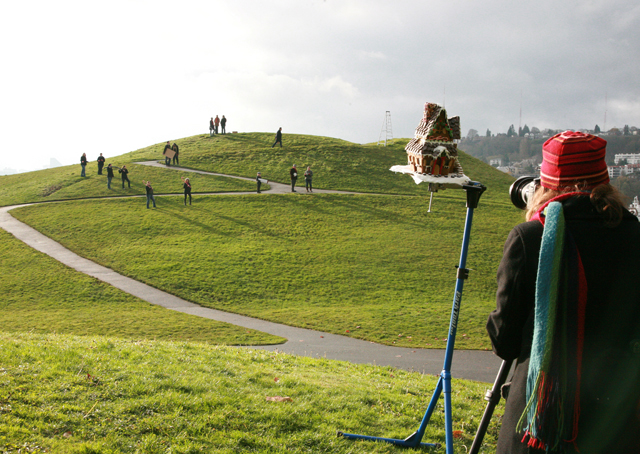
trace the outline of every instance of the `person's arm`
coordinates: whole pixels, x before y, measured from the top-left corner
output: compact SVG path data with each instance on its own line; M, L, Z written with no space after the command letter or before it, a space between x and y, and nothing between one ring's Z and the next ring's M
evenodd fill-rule
M491 313L487 322L487 330L491 339L494 352L500 357L507 360L518 358L521 350L523 330L533 308L535 297L535 275L538 269L532 269L527 264L527 250L520 230L516 227L509 235L505 244L503 257L498 269L497 278L496 309Z

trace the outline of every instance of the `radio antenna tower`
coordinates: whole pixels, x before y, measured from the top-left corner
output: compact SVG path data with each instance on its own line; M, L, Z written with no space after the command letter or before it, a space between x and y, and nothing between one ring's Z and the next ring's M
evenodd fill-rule
M391 120L390 111L386 111L384 120L382 128L377 145L380 145L383 141L385 146L387 145L387 141L393 139L392 127Z

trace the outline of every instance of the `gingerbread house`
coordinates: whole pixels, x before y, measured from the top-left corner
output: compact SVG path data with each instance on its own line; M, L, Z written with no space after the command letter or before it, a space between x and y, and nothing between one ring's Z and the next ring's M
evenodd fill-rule
M408 167L417 174L447 177L464 177L463 171L458 159L457 145L454 141L460 139L460 121L459 117L448 118L445 108L432 103L426 103L423 117L415 131L415 137L405 147L408 157Z

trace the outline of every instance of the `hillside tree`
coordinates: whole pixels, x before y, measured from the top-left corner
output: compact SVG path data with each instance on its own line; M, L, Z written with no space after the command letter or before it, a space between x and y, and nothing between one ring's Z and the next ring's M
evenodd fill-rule
M507 133L507 137L512 137L516 136L516 134L515 129L513 123L509 128Z
M486 132L486 137L491 137L491 132L488 128Z
M601 129L600 129L599 125L596 124L594 129L594 133L597 134L601 133Z

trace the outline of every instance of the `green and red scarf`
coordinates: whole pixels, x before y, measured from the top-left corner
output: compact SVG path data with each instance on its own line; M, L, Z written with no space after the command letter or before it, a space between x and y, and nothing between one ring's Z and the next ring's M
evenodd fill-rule
M565 225L563 205L558 201L579 194L569 193L553 199L541 210L536 218L544 224L536 284L534 333L527 378L527 405L517 425L517 431L526 431L522 442L533 448L546 450L550 452L573 452L578 449L575 443L578 433L578 424L580 412L580 391L587 285L581 258L574 241ZM545 208L546 216L541 214Z

